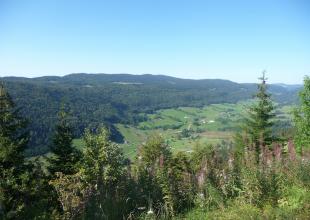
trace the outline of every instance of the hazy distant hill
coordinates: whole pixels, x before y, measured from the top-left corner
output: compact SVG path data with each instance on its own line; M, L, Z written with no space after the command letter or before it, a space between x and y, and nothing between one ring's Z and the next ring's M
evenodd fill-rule
M280 86L286 89L291 91L292 90L296 90L297 88L297 90L302 88L302 85L295 84L291 85L280 83L276 84L274 84L272 85Z
M34 138L32 141L32 147L37 146L36 151L46 152L46 144L53 129L55 118L61 102L67 103L72 113L72 121L75 128L77 136L81 135L85 127L95 127L102 123L109 124L113 130L112 124L116 122L133 123L143 120L143 114L137 114L153 111L157 109L178 107L181 106L195 106L197 107L214 103L232 103L251 98L256 90L256 84L241 84L226 80L214 79L197 80L183 79L161 75L98 74L72 74L61 77L53 76L49 76L34 78L12 77L5 77L0 79L4 81L10 93L13 97L18 105L23 108L23 112L31 121L30 127ZM281 84L269 85L269 90L272 94L274 100L279 103L284 104L294 103L297 99L297 94L301 86L297 85L292 86ZM117 140L117 132L114 130L115 137Z
M246 83L240 84L228 80L214 79L193 80L189 79L183 79L162 75L152 75L148 74L142 75L118 74L89 74L82 73L78 74L72 74L61 77L55 76L47 76L35 78L11 77L1 78L11 84L12 82L17 83L23 83L19 86L28 88L32 86L37 88L54 89L59 89L60 91L64 88L87 88L95 93L102 88L117 89L121 92L125 90L136 91L143 91L143 94L161 90L160 94L165 94L162 101L168 101L168 103L163 103L159 104L159 107L169 107L175 105L165 98L168 93L182 95L177 98L183 99L186 94L186 103L181 102L180 104L188 106L197 105L197 101L201 104L216 103L224 101L233 102L249 98L255 92L256 84L252 83ZM272 94L275 101L282 103L291 103L295 101L297 97L296 95L302 85L271 84L268 89ZM124 96L129 96L131 95L125 92ZM158 94L151 94L155 97ZM154 108L150 106L143 106L147 108L149 107ZM153 107L157 108L157 104Z

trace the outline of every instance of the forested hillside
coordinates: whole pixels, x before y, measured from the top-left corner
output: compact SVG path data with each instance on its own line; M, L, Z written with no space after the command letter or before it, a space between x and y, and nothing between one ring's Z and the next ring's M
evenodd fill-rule
M251 98L255 92L256 88L256 84L240 84L225 80L212 79L206 80L196 80L182 79L160 75L98 74L72 74L62 77L50 76L35 78L7 77L0 78L5 84L9 92L16 102L17 106L22 107L22 113L30 122L30 130L32 134L30 144L29 155L35 155L45 153L48 151L49 138L53 130L57 113L59 111L61 103L66 105L69 110L76 137L80 137L86 127L94 128L103 123L109 126L112 132L112 137L114 141L122 142L122 137L112 124L119 123L135 124L144 120L143 115L136 113L150 113L155 110L168 108L183 107L201 107L209 104L224 103L233 103ZM270 91L274 100L281 104L290 104L296 102L298 92L301 86L270 85Z

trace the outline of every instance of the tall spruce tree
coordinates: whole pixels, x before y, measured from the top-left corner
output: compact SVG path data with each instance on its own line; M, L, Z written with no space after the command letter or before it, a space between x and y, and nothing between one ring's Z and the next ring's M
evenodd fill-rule
M0 219L18 219L25 206L21 189L22 181L22 175L25 171L24 156L24 152L29 138L26 128L26 121L19 115L19 109L15 105L12 99L4 87L2 83L0 83Z
M53 143L51 147L51 151L53 155L48 159L49 163L48 169L51 175L54 175L57 171L67 175L74 174L77 170L77 163L79 162L81 155L79 151L74 148L72 144L73 138L73 134L72 129L69 122L68 114L65 109L63 105L58 115L59 120L56 126L55 133L53 139Z
M310 77L306 76L304 80L304 87L302 91L301 91L299 95L300 99L300 105L294 112L294 118L296 133L294 140L297 146L298 151L302 152L302 151L310 149Z
M248 108L248 117L246 117L242 132L245 132L247 139L250 143L242 143L245 145L250 144L254 145L258 162L259 159L260 152L261 150L261 146L265 146L270 145L273 140L272 132L273 120L275 116L274 111L275 108L273 104L271 99L271 95L267 91L267 85L266 83L267 79L265 75L266 71L263 71L262 76L258 79L262 82L258 86L258 91L254 97L256 100L254 104ZM243 138L242 136L239 140Z

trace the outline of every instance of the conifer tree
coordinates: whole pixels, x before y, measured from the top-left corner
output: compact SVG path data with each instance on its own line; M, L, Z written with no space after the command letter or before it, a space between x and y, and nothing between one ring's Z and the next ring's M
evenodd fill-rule
M306 76L304 80L304 86L303 90L299 93L300 99L300 106L296 109L295 110L294 114L294 118L296 133L294 140L298 148L298 151L302 152L304 150L309 150L310 148L310 77Z
M273 112L274 106L271 99L271 95L267 91L267 87L266 83L267 79L265 76L265 70L262 77L260 78L261 82L258 86L258 91L255 97L257 99L257 103L251 106L249 113L248 124L249 131L253 142L256 143L262 142L269 145L272 140L272 132L271 128L273 124L272 120L275 116Z
M265 71L264 70L262 76L258 79L262 81L258 86L258 91L254 97L256 101L253 105L249 107L248 116L245 120L245 123L242 131L246 133L249 142L254 145L256 153L257 160L259 160L260 151L261 146L265 146L270 145L273 140L272 132L273 120L275 116L274 111L274 106L271 99L271 95L267 91L267 85L266 83L267 79L265 75ZM240 141L243 137L239 138ZM243 144L249 144L248 142Z
M28 140L28 133L25 128L27 123L19 114L19 109L15 105L12 99L1 83L0 84L0 219L5 218L3 219L17 218L24 208L23 197L20 189L22 184L22 179L21 177L25 170L24 159L24 153Z
M77 169L77 164L80 159L80 152L74 148L72 144L73 138L73 134L72 129L69 122L68 115L63 106L62 106L61 110L58 115L59 120L56 126L55 133L53 139L53 143L51 147L51 151L53 155L48 159L49 163L50 163L48 169L53 176L56 172L60 172L66 175L74 174Z

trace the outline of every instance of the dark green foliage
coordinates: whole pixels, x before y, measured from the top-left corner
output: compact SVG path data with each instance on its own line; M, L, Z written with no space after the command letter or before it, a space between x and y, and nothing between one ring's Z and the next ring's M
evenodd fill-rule
M261 152L261 147L266 145L270 145L274 139L272 132L273 120L275 116L274 111L275 108L273 104L271 99L271 95L267 91L267 86L266 82L267 78L265 76L265 72L263 72L263 76L260 78L261 82L258 86L258 90L255 96L256 102L250 107L248 111L248 115L245 119L244 124L242 128L242 132L239 132L236 137L236 143L237 149L241 147L250 147L250 145L254 146L256 153L256 161L259 162L259 156ZM239 149L238 151L243 151L243 149Z
M257 145L261 144L265 145L265 144L269 145L272 141L272 131L271 129L273 124L272 120L275 116L273 112L274 111L274 107L271 99L271 95L267 93L267 86L266 82L267 78L265 76L265 72L263 72L263 76L260 78L261 82L258 86L258 91L254 97L258 100L254 105L250 107L249 112L249 116L246 121L246 130L250 136L251 142Z
M24 157L24 151L26 147L28 139L28 134L25 129L26 123L24 119L20 117L19 112L8 93L7 93L2 84L0 84L0 218L18 218L21 214L24 208L25 204L23 200L24 196L21 190L22 182L22 176L25 172Z
M0 84L0 128L1 152L0 156L1 160L1 168L7 169L15 166L18 173L19 167L23 166L24 158L24 151L26 147L28 139L28 134L26 130L25 131L26 122L19 114L19 109L16 108L9 94L7 93L2 84Z
M82 168L81 169L82 175L87 184L93 191L86 206L86 210L84 215L86 219L122 219L125 213L126 208L125 185L126 176L125 161L121 150L119 146L109 140L109 134L107 130L103 128L100 128L98 134L92 134L88 131L86 131L84 139L86 144L83 156Z
M51 147L51 151L52 155L48 158L49 164L48 170L53 176L57 172L61 172L66 175L74 174L78 168L77 164L81 156L79 151L75 149L72 145L73 135L72 129L69 123L69 118L63 107L59 113L59 120L56 126L55 133L53 139L53 144Z
M27 168L26 172L22 175L22 186L20 189L23 193L25 204L25 210L22 214L22 219L51 219L55 215L59 214L59 205L58 198L56 193L50 184L49 185L50 176L46 174L43 169L45 165L37 159L33 160L35 161L30 161L26 163Z
M48 184L48 176L43 172L42 165L39 161L26 161L24 158L24 152L26 148L29 137L26 127L26 121L20 116L19 111L15 106L9 95L5 90L2 84L0 84L0 219L31 219L35 218L46 219L50 218L51 214L57 206L57 199L53 193L52 189Z
M309 130L310 124L310 79L307 75L304 80L304 87L302 91L300 93L300 105L296 110L295 108L294 116L295 128L296 130L295 141L297 145L300 152L305 151L309 151L310 147L310 128Z
M27 151L29 155L41 155L48 152L49 138L54 131L57 112L59 108L59 104L65 97L65 102L71 110L72 118L71 122L74 129L74 136L81 137L86 128L96 128L103 123L112 130L112 140L122 142L122 137L113 126L113 123L118 122L133 124L144 119L143 115L137 114L151 112L158 109L186 106L199 107L215 103L235 103L241 100L249 99L257 87L253 84L240 84L224 80L188 80L164 76L144 75L139 76L123 74L112 75L106 74L73 74L62 77L42 77L33 79L8 77L4 78L10 92L18 105L23 107L22 113L30 119L30 123L29 127L32 135L30 142L31 148ZM297 96L298 87L290 90L280 85L271 85L270 90L275 100L280 103L293 103Z
M177 213L185 212L187 210L194 204L194 196L196 192L195 176L190 163L190 159L185 153L179 152L170 159L166 172L164 176L165 178L165 182L163 182L163 186L168 187L164 190L164 194L166 194L166 198L171 204L171 212L174 216Z

